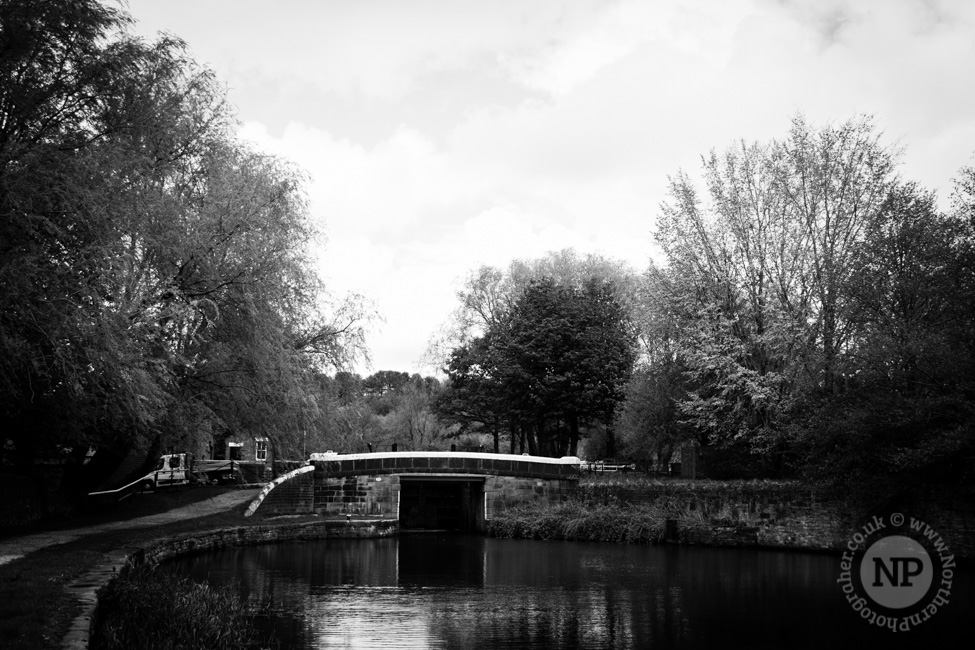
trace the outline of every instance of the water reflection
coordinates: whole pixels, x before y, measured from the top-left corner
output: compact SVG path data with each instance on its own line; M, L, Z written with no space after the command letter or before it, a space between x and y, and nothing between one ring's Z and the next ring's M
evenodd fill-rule
M219 583L239 581L242 593L270 603L274 615L267 625L284 647L305 648L780 648L866 645L879 642L907 647L952 641L973 601L971 574L962 574L955 582L952 605L916 631L899 637L863 623L848 606L836 584L839 560L833 556L749 550L657 547L486 539L478 536L427 534L375 540L346 540L232 549L180 561L175 567L199 579Z

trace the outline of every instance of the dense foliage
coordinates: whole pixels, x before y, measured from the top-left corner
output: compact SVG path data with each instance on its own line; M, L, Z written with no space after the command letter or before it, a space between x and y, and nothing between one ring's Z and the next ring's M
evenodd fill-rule
M684 171L671 178L669 195L658 216L655 237L665 261L638 276L617 264L564 251L533 262L517 262L506 272L485 267L473 274L460 294L444 364L449 380L439 404L441 414L467 429L509 436L511 448L529 432L521 451L552 453L543 442L551 426L571 433L574 408L589 422L586 454L637 462L641 468L666 471L687 442L701 447L708 475L721 478L804 476L842 489L871 486L882 493L936 476L954 481L968 470L975 443L975 170L961 169L949 210L942 211L934 194L896 174L900 153L886 145L869 117L816 127L798 115L784 138L764 143L741 143L702 158L702 188ZM626 325L611 335L586 338L587 321L574 317L573 296L584 290L588 278L610 289L614 312L602 320L630 324L640 349L631 373L622 355L625 345L590 350L604 376L585 363L587 341L625 341ZM575 449L572 435L550 437L558 454ZM587 385L608 389L600 396L585 393Z
M436 416L434 405L443 388L439 379L383 369L363 378L357 374L344 371L337 372L333 377L323 375L319 377L318 401L324 414L314 430L309 449L316 451L332 450L344 453L361 453L371 451L389 451L395 445L399 451L428 450L441 450L458 442L455 429L447 426Z
M196 438L234 431L263 436L287 454L319 415L313 380L316 372L344 364L362 352L363 311L355 301L331 306L307 254L317 235L305 206L302 175L287 163L251 149L234 139L234 120L213 74L195 64L175 37L148 43L126 34L127 15L91 0L0 1L0 427L5 433L4 459L30 469L34 460L55 457L72 448L83 457L89 447L122 452L136 444L184 448Z
M584 280L580 286L560 284L550 276L530 281L507 309L488 324L483 336L472 338L452 352L445 368L450 381L438 405L442 415L460 423L486 425L492 430L496 451L502 426L508 429L512 450L516 439L521 441L521 450L543 455L576 455L581 436L589 426L611 427L635 359L635 344L628 316L616 295L613 285L593 277Z
M683 172L671 180L670 200L663 207L656 239L667 256L668 267L650 270L647 277L648 304L655 310L648 375L666 386L688 435L705 445L735 450L761 459L765 473L807 472L808 477L855 483L885 478L900 482L945 470L960 455L971 454L975 371L972 282L975 223L971 217L970 170L963 170L952 214L940 214L932 194L895 176L896 153L884 145L870 120L858 119L814 129L799 116L785 139L767 144L740 145L704 158L704 198Z

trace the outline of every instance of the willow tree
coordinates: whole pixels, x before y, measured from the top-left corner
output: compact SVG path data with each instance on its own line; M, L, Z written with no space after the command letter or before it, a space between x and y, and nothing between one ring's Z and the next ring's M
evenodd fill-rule
M168 37L149 43L125 34L129 17L90 0L72 2L3 0L0 4L0 283L0 416L5 434L24 463L67 447L124 449L140 443L175 444L212 431L231 430L267 436L286 448L317 415L311 380L316 370L342 365L362 351L364 310L354 301L332 309L312 263L311 247L318 243L304 196L304 176L290 164L248 148L234 137L236 124L221 87L211 72L195 64L181 41Z

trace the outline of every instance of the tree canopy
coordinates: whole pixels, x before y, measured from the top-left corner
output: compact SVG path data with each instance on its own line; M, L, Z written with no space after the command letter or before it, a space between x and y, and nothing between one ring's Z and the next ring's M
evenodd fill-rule
M585 426L599 423L611 427L635 358L634 340L628 318L611 285L590 277L579 287L560 284L550 277L531 281L508 313L487 328L486 333L453 350L446 371L450 382L440 403L442 413L468 424L476 422L489 427L497 438L501 426L507 426L513 446L516 436L525 442L530 453L549 455L575 455Z
M127 448L135 444L180 445L204 434L243 430L294 450L298 435L318 413L311 378L322 369L340 367L364 353L363 326L369 315L358 301L333 304L313 269L308 249L319 238L305 204L303 174L290 164L250 148L234 138L234 116L215 77L191 59L182 42L169 36L151 43L127 35L128 15L90 0L72 2L4 0L0 4L0 420L6 437L21 463L71 447Z
M738 448L757 454L771 471L860 476L870 467L887 476L943 461L971 436L960 436L958 427L971 427L970 394L973 368L970 288L972 221L964 216L969 197L961 180L954 214L940 215L931 194L895 175L899 153L885 145L868 117L814 128L799 115L786 138L765 144L741 144L703 158L704 194L684 172L671 179L670 198L662 208L656 236L668 266L648 273L646 286L656 313L657 346L670 352L657 359L685 367L678 379L661 363L655 371L680 383L673 392L683 421L708 444Z

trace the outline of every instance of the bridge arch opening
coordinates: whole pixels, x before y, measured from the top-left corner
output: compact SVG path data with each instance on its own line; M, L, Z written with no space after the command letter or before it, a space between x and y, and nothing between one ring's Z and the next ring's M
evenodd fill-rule
M400 475L399 516L400 528L404 530L446 530L483 532L485 527L484 488L485 478L479 477Z

